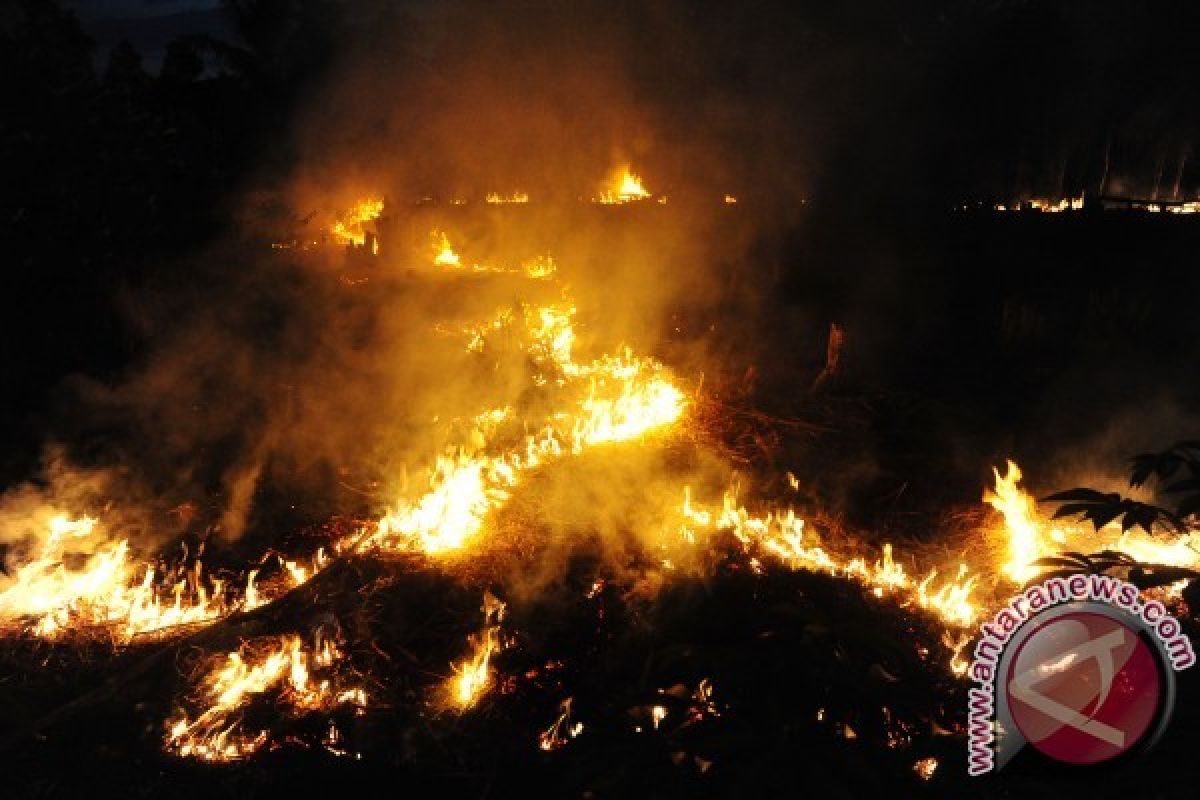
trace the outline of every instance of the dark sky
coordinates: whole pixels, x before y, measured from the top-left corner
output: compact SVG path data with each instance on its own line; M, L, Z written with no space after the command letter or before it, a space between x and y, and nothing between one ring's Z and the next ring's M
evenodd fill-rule
M64 0L64 6L74 11L88 33L96 43L95 57L98 64L104 64L112 47L123 39L128 40L142 53L146 67L152 71L158 70L167 42L180 35L207 34L229 39L231 31L220 9L220 0Z

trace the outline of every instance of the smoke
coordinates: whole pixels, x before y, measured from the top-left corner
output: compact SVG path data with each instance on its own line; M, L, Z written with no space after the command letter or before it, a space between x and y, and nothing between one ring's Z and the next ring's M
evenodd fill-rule
M763 105L752 81L737 93L719 76L732 54L690 21L684 5L522 2L500 5L469 3L384 21L352 6L340 57L281 135L281 147L297 155L288 174L264 174L237 211L242 230L193 257L169 265L153 281L124 297L131 328L147 346L128 374L114 380L77 379L59 431L65 440L88 443L71 454L86 463L130 465L160 508L189 502L199 509L198 521L229 541L283 519L312 523L338 513L375 513L393 497L420 484L419 468L462 440L470 419L485 409L529 404L527 358L516 348L491 354L485 369L463 349L461 326L528 303L560 302L565 291L578 304L582 359L629 344L640 352L667 353L683 374L700 374L726 355L706 334L703 312L720 304L754 308L761 282L751 279L771 227L748 219L788 218L799 205L799 172L779 157L781 113ZM310 219L297 230L301 240L318 237L335 215L366 195L387 197L386 217L378 222L383 252L369 266L333 250L271 252L279 218ZM431 230L445 231L467 264L512 264L550 254L559 266L557 281L542 284L509 276L438 277L429 264ZM624 164L668 204L602 209L586 202ZM479 202L489 192L530 194L530 205L492 210ZM747 208L724 206L724 194L736 195ZM739 340L726 325L724 341Z
M785 306L775 294L823 296L827 312L847 321L851 356L891 363L889 346L936 316L898 290L911 280L893 250L912 242L872 231L878 202L921 191L924 164L913 133L925 113L904 104L926 63L909 58L913 40L943 29L935 14L906 29L886 10L853 14L712 3L519 0L420 5L345 3L336 60L279 128L279 156L254 177L234 215L241 229L203 253L165 266L160 276L124 297L131 329L144 347L128 373L112 380L78 380L60 432L65 440L85 443L82 463L128 464L158 506L197 505L200 522L229 540L342 514L374 514L402 493L420 489L423 468L436 455L469 439L470 420L484 409L531 406L527 358L516 348L491 352L482 362L464 350L461 327L523 303L577 301L581 359L625 345L662 357L683 376L741 376L766 350L795 378L807 352L820 355L828 322L800 300ZM273 239L317 240L336 215L367 195L387 198L379 258L369 260L324 249L271 251ZM627 465L587 485L544 486L548 506L608 509L647 506L628 496L626 484L698 476ZM430 233L443 230L467 264L510 265L548 253L560 267L556 282L537 283L506 275L439 276L430 264ZM606 208L589 204L613 169L627 165L665 202ZM815 257L798 269L784 262L807 200L817 195L829 210L816 221ZM480 202L488 192L529 194L529 205L489 208ZM606 521L608 547L645 521L617 516ZM758 317L785 307L780 319Z
M87 515L98 521L94 534L72 536L62 550L74 558L86 557L113 536L153 541L156 537L179 533L178 519L154 517L149 500L135 476L118 467L86 468L71 464L60 446L47 446L37 477L0 493L0 573L23 563L49 541L56 518L74 522ZM0 575L0 591L6 582Z

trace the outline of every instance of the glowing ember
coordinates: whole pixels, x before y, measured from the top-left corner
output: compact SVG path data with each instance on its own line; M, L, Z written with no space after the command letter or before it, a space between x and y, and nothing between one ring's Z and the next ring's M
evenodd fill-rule
M938 766L938 760L933 757L928 757L917 760L913 765L913 770L919 778L925 781L929 781L933 776Z
M564 746L572 739L580 735L584 729L583 723L572 720L572 710L573 698L568 697L559 706L560 713L551 726L546 730L541 732L538 739L539 749L547 752L558 749Z

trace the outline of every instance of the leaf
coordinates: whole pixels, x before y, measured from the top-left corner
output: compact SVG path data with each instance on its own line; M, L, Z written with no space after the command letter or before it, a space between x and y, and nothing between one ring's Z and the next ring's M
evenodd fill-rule
M1142 565L1130 570L1129 581L1141 589L1147 589L1170 584L1185 579L1195 579L1199 574L1196 570L1180 567L1149 564L1151 565Z
M1078 559L1060 555L1043 557L1031 562L1030 566L1043 567L1075 567L1084 566L1088 563L1086 559Z
M1087 503L1068 503L1059 507L1053 515L1054 520L1055 519L1086 513L1093 508L1093 504Z
M1041 498L1040 502L1074 502L1093 503L1112 500L1119 500L1121 496L1116 493L1107 493L1084 487L1079 487L1060 492Z
M1124 565L1129 565L1138 563L1133 557L1126 553L1121 551L1108 550L1106 549L1092 556L1093 560L1098 558L1111 559L1117 563Z
M1182 524L1182 519L1193 515L1200 514L1200 493L1185 499L1176 509L1175 515L1178 519L1177 527L1184 527Z

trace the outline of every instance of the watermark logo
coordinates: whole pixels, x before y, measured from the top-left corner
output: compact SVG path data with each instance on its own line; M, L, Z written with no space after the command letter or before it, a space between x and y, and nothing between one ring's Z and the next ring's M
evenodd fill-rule
M968 675L977 685L969 690L968 727L968 773L976 776L1001 768L1028 745L1053 760L1078 765L1096 764L1151 747L1166 728L1175 699L1174 672L1190 667L1196 660L1190 641L1160 601L1145 601L1136 586L1103 574L1051 578L1022 592L982 627Z

